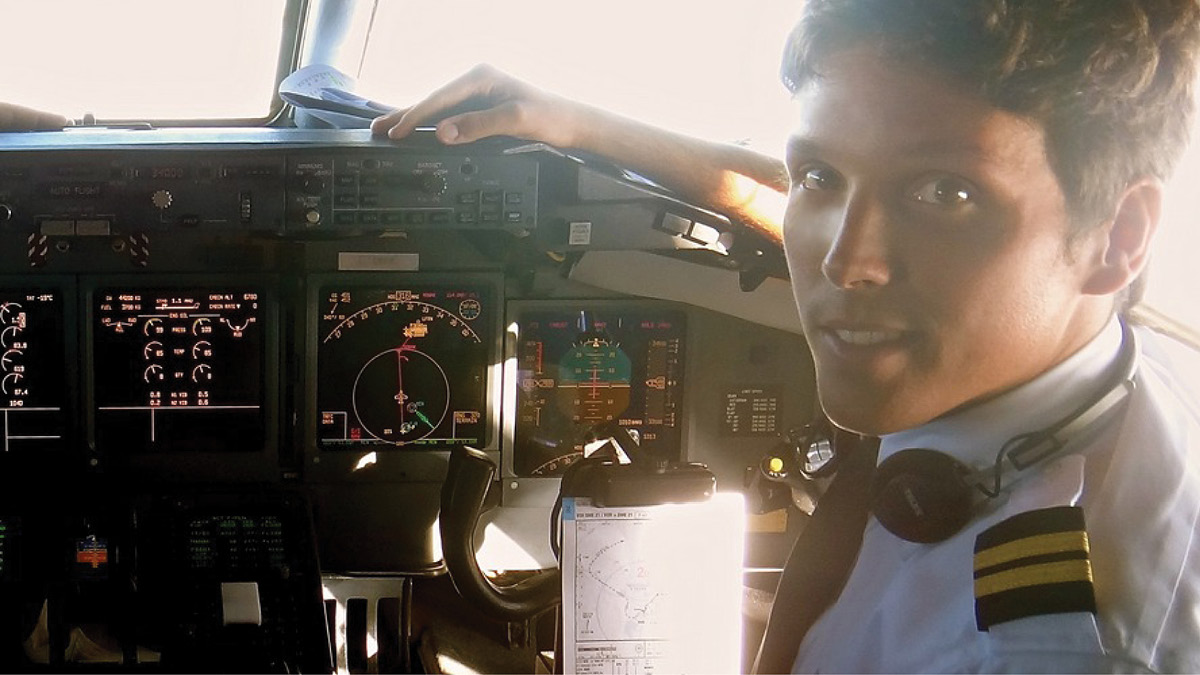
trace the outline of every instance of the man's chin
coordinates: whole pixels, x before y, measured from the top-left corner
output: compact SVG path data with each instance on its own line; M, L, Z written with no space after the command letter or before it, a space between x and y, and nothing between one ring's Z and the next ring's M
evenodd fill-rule
M880 436L917 427L929 420L923 419L907 406L872 404L861 401L831 401L822 396L822 406L826 416L833 424L844 430L867 436Z

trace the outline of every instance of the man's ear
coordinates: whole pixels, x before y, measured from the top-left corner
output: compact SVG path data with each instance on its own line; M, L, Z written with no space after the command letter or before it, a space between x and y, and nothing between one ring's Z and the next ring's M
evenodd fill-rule
M1146 265L1150 251L1150 244L1159 221L1162 207L1163 187L1157 179L1145 178L1129 185L1116 205L1112 220L1102 226L1096 234L1100 248L1096 257L1094 267L1083 288L1085 294L1106 295L1116 294L1131 284L1142 272Z

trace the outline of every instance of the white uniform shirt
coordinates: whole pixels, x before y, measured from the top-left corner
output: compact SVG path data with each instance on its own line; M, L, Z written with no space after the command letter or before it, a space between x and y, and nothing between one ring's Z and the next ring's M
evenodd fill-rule
M808 632L799 650L793 672L1200 672L1200 537L1196 537L1200 502L1200 355L1140 328L1141 346L1135 392L1108 425L1084 442L1069 444L1063 455L1007 478L1005 493L983 506L962 532L939 544L916 544L897 538L869 517L859 558L839 599ZM1084 507L1098 611L1032 616L977 630L974 609L973 548L978 533L1020 512L1071 504ZM1092 343L1047 373L996 399L913 430L883 437L879 461L905 448L930 448L946 452L975 469L992 466L999 450L1012 436L1050 426L1096 395L1119 352L1121 329L1114 320Z

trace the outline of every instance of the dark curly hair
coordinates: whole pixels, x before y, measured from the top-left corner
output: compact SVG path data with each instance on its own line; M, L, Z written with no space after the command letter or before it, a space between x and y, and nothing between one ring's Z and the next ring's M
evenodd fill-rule
M1166 180L1187 141L1193 106L1196 52L1200 41L1200 0L806 0L805 14L789 38L780 74L791 92L819 75L826 58L840 50L862 44L879 45L889 57L927 64L974 88L995 106L1036 121L1044 128L1049 162L1056 175L1078 230L1109 219L1118 197L1131 182L1146 175Z

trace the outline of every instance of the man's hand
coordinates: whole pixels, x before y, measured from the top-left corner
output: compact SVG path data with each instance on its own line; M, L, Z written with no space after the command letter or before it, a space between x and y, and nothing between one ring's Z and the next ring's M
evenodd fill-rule
M400 140L419 126L436 125L436 137L445 144L462 144L497 134L546 143L559 148L590 152L649 177L688 200L730 215L778 242L787 189L787 174L782 161L741 147L689 137L547 92L486 65L480 65L432 93L419 103L373 120L372 133Z
M546 92L487 65L479 65L464 75L443 86L415 105L374 119L371 128L374 134L399 139L409 135L417 126L428 126L436 122L436 135L441 142L448 144L466 143L490 136L505 135L527 140L544 142L559 147L578 147L580 141L577 130L588 109L584 105Z
M67 123L67 117L58 114L45 112L13 104L0 102L0 131L47 130L62 129Z

